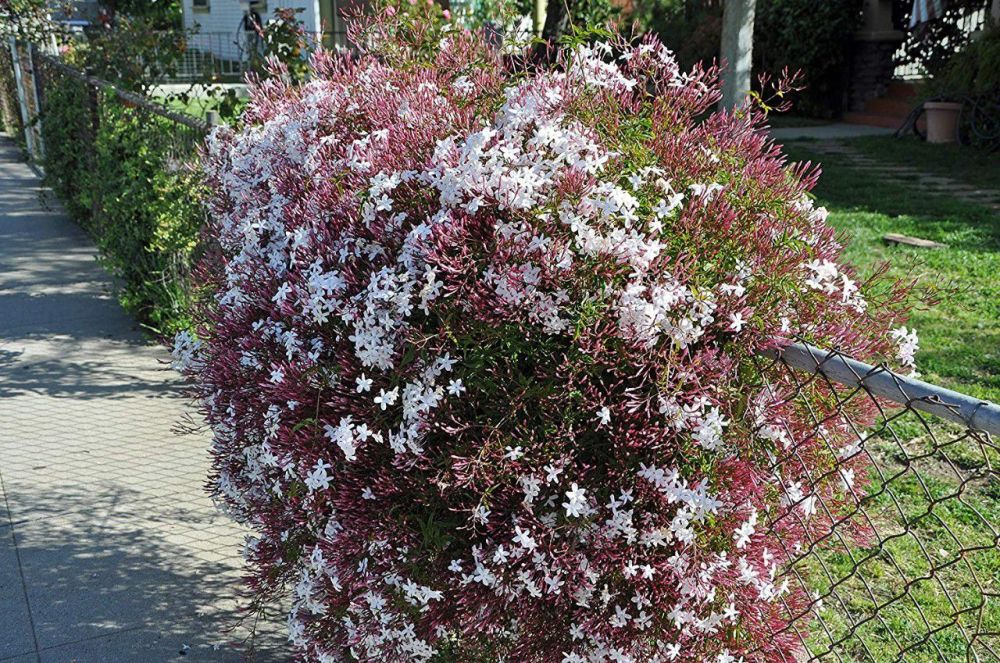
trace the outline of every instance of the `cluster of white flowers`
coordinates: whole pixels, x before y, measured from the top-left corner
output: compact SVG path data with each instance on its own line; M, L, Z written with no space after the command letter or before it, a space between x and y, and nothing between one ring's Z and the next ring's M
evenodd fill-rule
M839 294L841 303L853 309L858 313L864 313L867 309L867 301L860 292L857 283L841 272L837 265L833 261L825 260L814 260L804 266L810 272L805 281L806 286L814 290L818 290L830 295Z
M915 354L919 348L919 341L917 333L915 329L909 329L904 326L890 331L891 337L897 342L897 358L904 368L908 368L913 376L917 377L915 359Z
M697 296L668 275L663 275L657 283L651 287L638 283L633 283L626 287L618 299L619 323L622 330L627 336L650 347L656 344L664 335L680 348L684 348L697 340L714 320L715 305L709 295Z
M708 451L717 451L724 446L723 433L729 422L722 414L719 408L711 403L707 397L699 397L689 404L681 405L674 398L665 396L661 394L659 398L659 411L665 418L668 425L678 432L689 431L697 444Z
M174 345L171 352L172 358L171 367L176 370L184 372L195 369L199 360L197 355L201 349L202 344L200 340L196 338L188 331L184 330L175 335L174 341Z

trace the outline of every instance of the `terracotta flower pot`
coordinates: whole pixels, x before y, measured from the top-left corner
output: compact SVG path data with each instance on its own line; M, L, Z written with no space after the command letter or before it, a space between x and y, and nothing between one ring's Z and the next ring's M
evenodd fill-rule
M926 111L927 125L927 143L958 143L958 131L960 115L963 107L961 103L949 102L925 102L923 107Z

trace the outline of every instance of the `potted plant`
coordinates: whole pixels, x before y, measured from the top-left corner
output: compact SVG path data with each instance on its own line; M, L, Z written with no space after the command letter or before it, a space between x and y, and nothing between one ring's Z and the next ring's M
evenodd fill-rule
M924 101L923 107L925 111L927 124L926 135L927 142L939 144L959 142L959 127L963 104L956 101L939 100L933 101Z

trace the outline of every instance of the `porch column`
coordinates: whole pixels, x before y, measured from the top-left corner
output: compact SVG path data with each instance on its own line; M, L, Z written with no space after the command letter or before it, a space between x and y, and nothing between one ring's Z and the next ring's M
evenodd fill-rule
M892 0L864 0L862 26L855 34L851 62L851 72L847 104L849 111L863 111L866 102L885 94L894 71L893 56L905 37L904 33L894 28L892 20Z

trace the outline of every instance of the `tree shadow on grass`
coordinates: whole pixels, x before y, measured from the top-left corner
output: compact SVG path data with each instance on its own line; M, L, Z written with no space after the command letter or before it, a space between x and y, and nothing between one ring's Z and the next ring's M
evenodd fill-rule
M973 252L1000 252L1000 215L986 206L962 200L943 192L928 189L917 182L904 181L888 176L882 177L870 171L861 171L835 154L823 154L810 148L805 144L787 146L786 152L794 161L810 161L821 166L822 175L814 192L820 204L844 213L871 213L887 217L893 222L878 231L906 233L947 244L950 248Z

